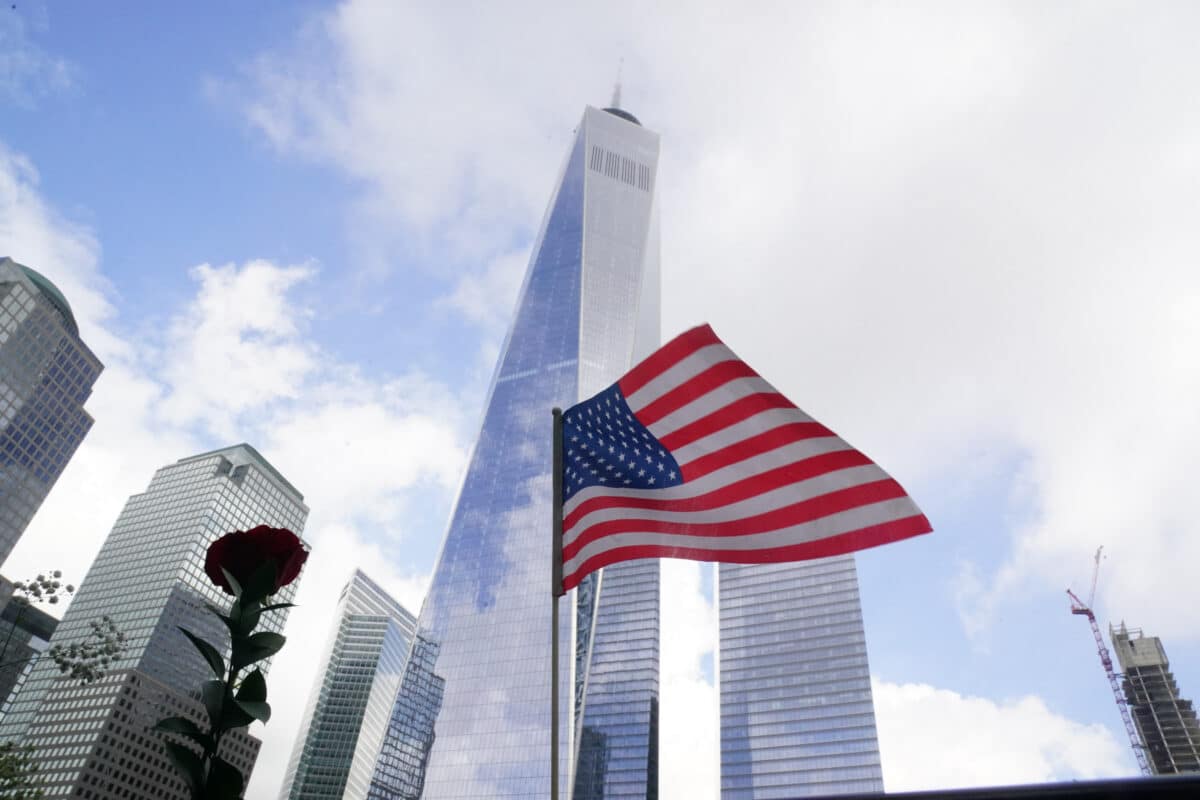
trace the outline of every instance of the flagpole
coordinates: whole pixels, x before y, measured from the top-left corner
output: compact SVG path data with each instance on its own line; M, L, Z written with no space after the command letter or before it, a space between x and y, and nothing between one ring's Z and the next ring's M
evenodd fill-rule
M551 731L550 764L551 800L559 800L559 599L562 595L562 535L563 515L562 511L563 495L562 477L563 473L563 429L562 410L556 407L552 409L553 421L552 492L551 604L552 608L551 619L552 634L551 651Z

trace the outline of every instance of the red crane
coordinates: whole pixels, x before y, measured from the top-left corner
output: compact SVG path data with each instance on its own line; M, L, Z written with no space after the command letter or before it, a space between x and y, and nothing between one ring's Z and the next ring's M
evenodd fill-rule
M1105 671L1122 718L1134 753L1142 774L1148 776L1152 774L1145 752L1134 725L1107 647L1104 642L1092 608L1097 584L1103 546L1097 549L1089 599L1085 605L1070 589L1066 590L1071 600L1071 614L1086 616L1091 626L1100 659Z

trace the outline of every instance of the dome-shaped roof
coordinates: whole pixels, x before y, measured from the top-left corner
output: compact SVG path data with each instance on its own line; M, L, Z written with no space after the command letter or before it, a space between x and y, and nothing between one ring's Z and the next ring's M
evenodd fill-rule
M78 336L78 326L70 306L62 292L45 276L33 269L10 259L0 259L0 261L9 260L15 267L19 268L32 283L38 288L41 293L62 316L70 331Z

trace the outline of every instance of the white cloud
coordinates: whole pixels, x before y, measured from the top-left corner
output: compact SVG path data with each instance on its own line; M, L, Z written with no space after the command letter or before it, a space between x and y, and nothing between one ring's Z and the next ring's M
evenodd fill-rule
M35 7L31 14L24 3L19 13L15 5L0 16L0 98L21 106L32 106L38 97L54 92L70 88L74 81L74 68L66 60L49 53L33 41L33 34L41 32L48 27L46 17Z
M999 702L922 684L900 684L874 680L873 689L886 791L895 792L978 786L994 786L1136 775L1136 767L1127 746L1122 746L1105 726L1080 724L1052 711L1040 697L1026 696Z
M161 413L174 424L185 425L200 418L216 434L226 439L237 437L238 414L268 405L277 400L298 398L306 378L317 368L314 348L300 338L300 322L307 314L290 302L288 291L297 284L312 277L313 269L295 266L281 267L259 259L238 267L232 264L214 268L204 263L190 271L200 290L186 311L171 324L161 376L171 385Z

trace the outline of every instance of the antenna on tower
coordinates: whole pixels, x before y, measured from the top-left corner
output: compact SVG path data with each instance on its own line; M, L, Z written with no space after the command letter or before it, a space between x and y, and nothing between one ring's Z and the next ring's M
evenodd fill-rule
M618 72L614 88L610 105L613 108L621 108L621 81L623 65L623 57L621 57L618 66Z

